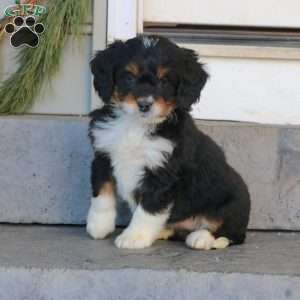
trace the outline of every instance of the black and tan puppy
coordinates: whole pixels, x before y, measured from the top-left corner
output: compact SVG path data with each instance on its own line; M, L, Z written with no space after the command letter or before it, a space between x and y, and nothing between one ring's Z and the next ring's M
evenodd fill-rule
M231 244L238 244L244 241L249 217L250 201L247 187L238 173L228 165L223 152L212 139L197 129L189 113L191 107L198 99L208 77L194 52L177 46L165 38L154 36L140 36L123 43L119 41L112 44L106 50L98 52L91 63L95 89L104 102L104 107L91 113L90 134L95 154L92 166L92 180L93 196L87 220L87 231L94 239L102 239L115 230L116 200L118 196L127 201L134 214L129 225L114 241L118 248L142 248L150 246L156 239L165 238L182 231L187 232L186 243L190 248L201 249L223 248Z

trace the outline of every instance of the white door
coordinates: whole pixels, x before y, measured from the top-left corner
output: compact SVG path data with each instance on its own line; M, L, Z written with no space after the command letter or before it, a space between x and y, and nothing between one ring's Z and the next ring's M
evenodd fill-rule
M177 23L189 24L241 26L279 27L300 27L300 17L299 19L300 4L299 0L235 0L171 0L143 0L144 10L143 20L146 22Z
M276 124L300 124L300 20L299 16L300 6L300 0L279 1L275 0L228 0L224 1L216 0L126 0L122 1L108 0L109 16L108 24L109 40L130 38L138 32L161 34L171 38L181 46L191 48L198 52L201 61L205 63L207 69L211 76L205 88L200 101L193 109L192 114L195 118L203 119L240 121ZM118 22L114 13L116 9L121 16L122 22ZM113 20L114 26L110 26L110 14L115 16Z
M200 103L195 106L192 113L195 118L245 121L265 123L292 124L300 124L300 70L300 41L299 37L300 21L299 15L300 7L300 0L294 0L281 1L275 0L228 0L224 1L214 0L143 0L143 22L145 31L149 28L166 28L158 31L166 34L171 32L171 36L180 36L175 40L180 44L182 38L184 46L194 48L199 54L202 61L206 63L206 68L212 76L203 93ZM211 38L207 41L197 38L197 33L205 32L204 28L209 33L213 32L217 39ZM249 32L256 32L254 39L249 38ZM186 42L192 32L196 38ZM286 42L288 34L293 43ZM268 39L278 42L267 43ZM229 39L224 38L225 34L230 35ZM280 40L285 40L284 44L280 44ZM231 31L226 31L230 25ZM214 31L208 30L214 27Z

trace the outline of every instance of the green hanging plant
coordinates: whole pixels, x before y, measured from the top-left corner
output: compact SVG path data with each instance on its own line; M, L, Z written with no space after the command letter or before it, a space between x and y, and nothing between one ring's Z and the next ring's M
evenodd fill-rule
M4 36L4 27L6 24L6 17L5 19L4 17L0 19L0 42L1 40Z
M81 25L85 22L90 10L90 1L84 0L53 0L48 1L47 12L38 20L45 26L45 32L42 34L38 48L33 48L25 47L20 50L17 56L18 67L15 73L0 84L0 113L7 114L18 113L22 113L31 108L44 83L50 81L59 68L62 52L68 37L71 33L77 39L81 33Z

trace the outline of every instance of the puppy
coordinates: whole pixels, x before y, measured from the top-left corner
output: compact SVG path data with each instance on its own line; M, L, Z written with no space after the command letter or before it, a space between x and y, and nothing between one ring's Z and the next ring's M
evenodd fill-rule
M106 50L98 52L91 62L91 69L94 76L94 86L105 105L91 113L90 136L95 153L91 176L93 195L87 219L87 232L95 239L103 239L115 230L116 208L116 197L124 199L129 205L133 214L130 224L115 240L115 245L120 248L147 248L158 238L168 238L184 232L187 246L196 249L226 248L229 244L238 244L243 243L249 218L250 202L247 187L238 173L227 163L223 152L212 139L197 129L189 113L192 104L196 103L208 77L195 52L191 50L179 47L165 38L156 36L140 36L124 42L118 41L109 46Z

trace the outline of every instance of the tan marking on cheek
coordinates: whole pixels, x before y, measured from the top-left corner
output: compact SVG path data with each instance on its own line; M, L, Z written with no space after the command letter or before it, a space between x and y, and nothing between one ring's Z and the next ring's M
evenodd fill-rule
M131 73L136 76L139 74L139 68L137 64L133 63L129 63L126 67L125 69Z
M159 114L160 117L164 117L168 115L173 111L175 107L175 103L172 101L165 100L163 97L161 97L155 101L153 105L157 107L160 113Z
M116 101L121 101L121 97L119 93L117 92L119 91L114 90L113 94L112 95L112 99Z
M130 95L126 95L121 101L132 107L137 108L137 103L136 99L133 95L129 94Z
M159 66L157 70L157 77L160 79L164 77L169 71L169 69L165 67Z
M106 182L106 184L105 182L99 192L98 196L102 196L104 195L109 196L113 196L114 194L114 190L112 182Z
M121 95L115 90L113 94L113 99L117 102L125 103L130 106L134 107L138 107L137 106L136 98L131 94L125 95L126 96Z

